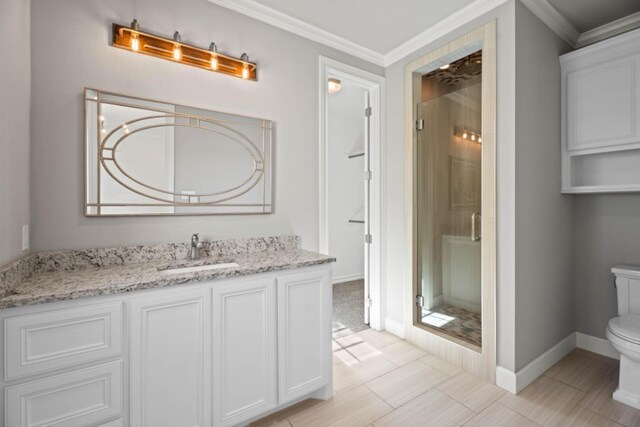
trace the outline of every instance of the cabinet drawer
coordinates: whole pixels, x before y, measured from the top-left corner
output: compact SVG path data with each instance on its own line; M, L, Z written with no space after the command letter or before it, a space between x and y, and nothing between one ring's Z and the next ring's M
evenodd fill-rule
M90 425L104 419L112 418L122 414L122 362L115 362L94 367L5 388L6 416L6 426L25 427L47 426L66 427Z
M4 345L5 367L5 379L10 380L15 378L97 360L102 358L119 355L122 350L122 301L114 303L95 305L14 317L5 319L5 341Z

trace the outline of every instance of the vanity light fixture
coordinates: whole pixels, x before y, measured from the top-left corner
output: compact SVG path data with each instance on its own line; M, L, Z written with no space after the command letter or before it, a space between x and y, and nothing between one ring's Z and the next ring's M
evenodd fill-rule
M454 136L457 137L474 142L481 143L482 143L482 138L481 134L474 132L462 128L455 132L454 131Z
M247 54L243 53L241 57L242 62L243 60L242 73L242 78L244 79L248 79L250 74L249 73L248 63L249 59Z
M113 23L113 46L134 52L144 54L225 74L248 80L257 80L257 65L249 60L249 56L245 53L239 58L233 57L219 53L215 43L211 43L208 50L182 42L180 33L176 31L171 39L140 30L139 22L134 19L129 27Z
M219 67L219 64L217 54L217 47L216 45L213 41L210 45L209 49L212 53L211 56L210 65L212 70L217 71Z
M339 79L333 78L329 78L328 80L328 84L327 89L329 94L333 94L338 93L341 89L341 82Z

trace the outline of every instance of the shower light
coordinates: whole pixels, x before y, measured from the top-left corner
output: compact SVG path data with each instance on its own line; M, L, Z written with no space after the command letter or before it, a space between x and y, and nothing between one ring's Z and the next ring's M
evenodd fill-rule
M333 94L338 93L341 89L341 82L339 79L333 78L329 78L328 80L327 89L329 94Z
M458 128L458 130L454 131L454 137L458 137L463 139L472 141L478 143L482 143L482 137L480 133L473 132L463 128Z

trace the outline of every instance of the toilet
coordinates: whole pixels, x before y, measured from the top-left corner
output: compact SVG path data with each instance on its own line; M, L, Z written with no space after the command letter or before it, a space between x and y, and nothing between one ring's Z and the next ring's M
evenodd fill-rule
M619 316L610 320L607 328L606 335L611 344L620 354L620 363L619 386L613 394L613 399L640 410L640 266L623 266L613 267L612 271L616 277L615 281L617 290L618 312Z

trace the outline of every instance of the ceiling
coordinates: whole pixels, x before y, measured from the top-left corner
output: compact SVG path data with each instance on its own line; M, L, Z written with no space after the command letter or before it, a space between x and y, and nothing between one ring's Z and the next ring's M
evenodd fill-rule
M317 27L383 55L387 53L459 9L470 4L473 0L421 0L377 1L373 7L373 0L333 0L311 1L289 0L254 0L258 3Z
M588 31L635 13L640 12L640 0L548 0L551 5L562 15L581 33Z
M208 0L214 3L270 24L377 64L386 66L507 1L503 0L329 0L313 1L289 0ZM520 0L561 37L574 47L580 47L640 25L640 0ZM633 14L622 23L603 30L602 26ZM600 27L596 32L589 31Z

